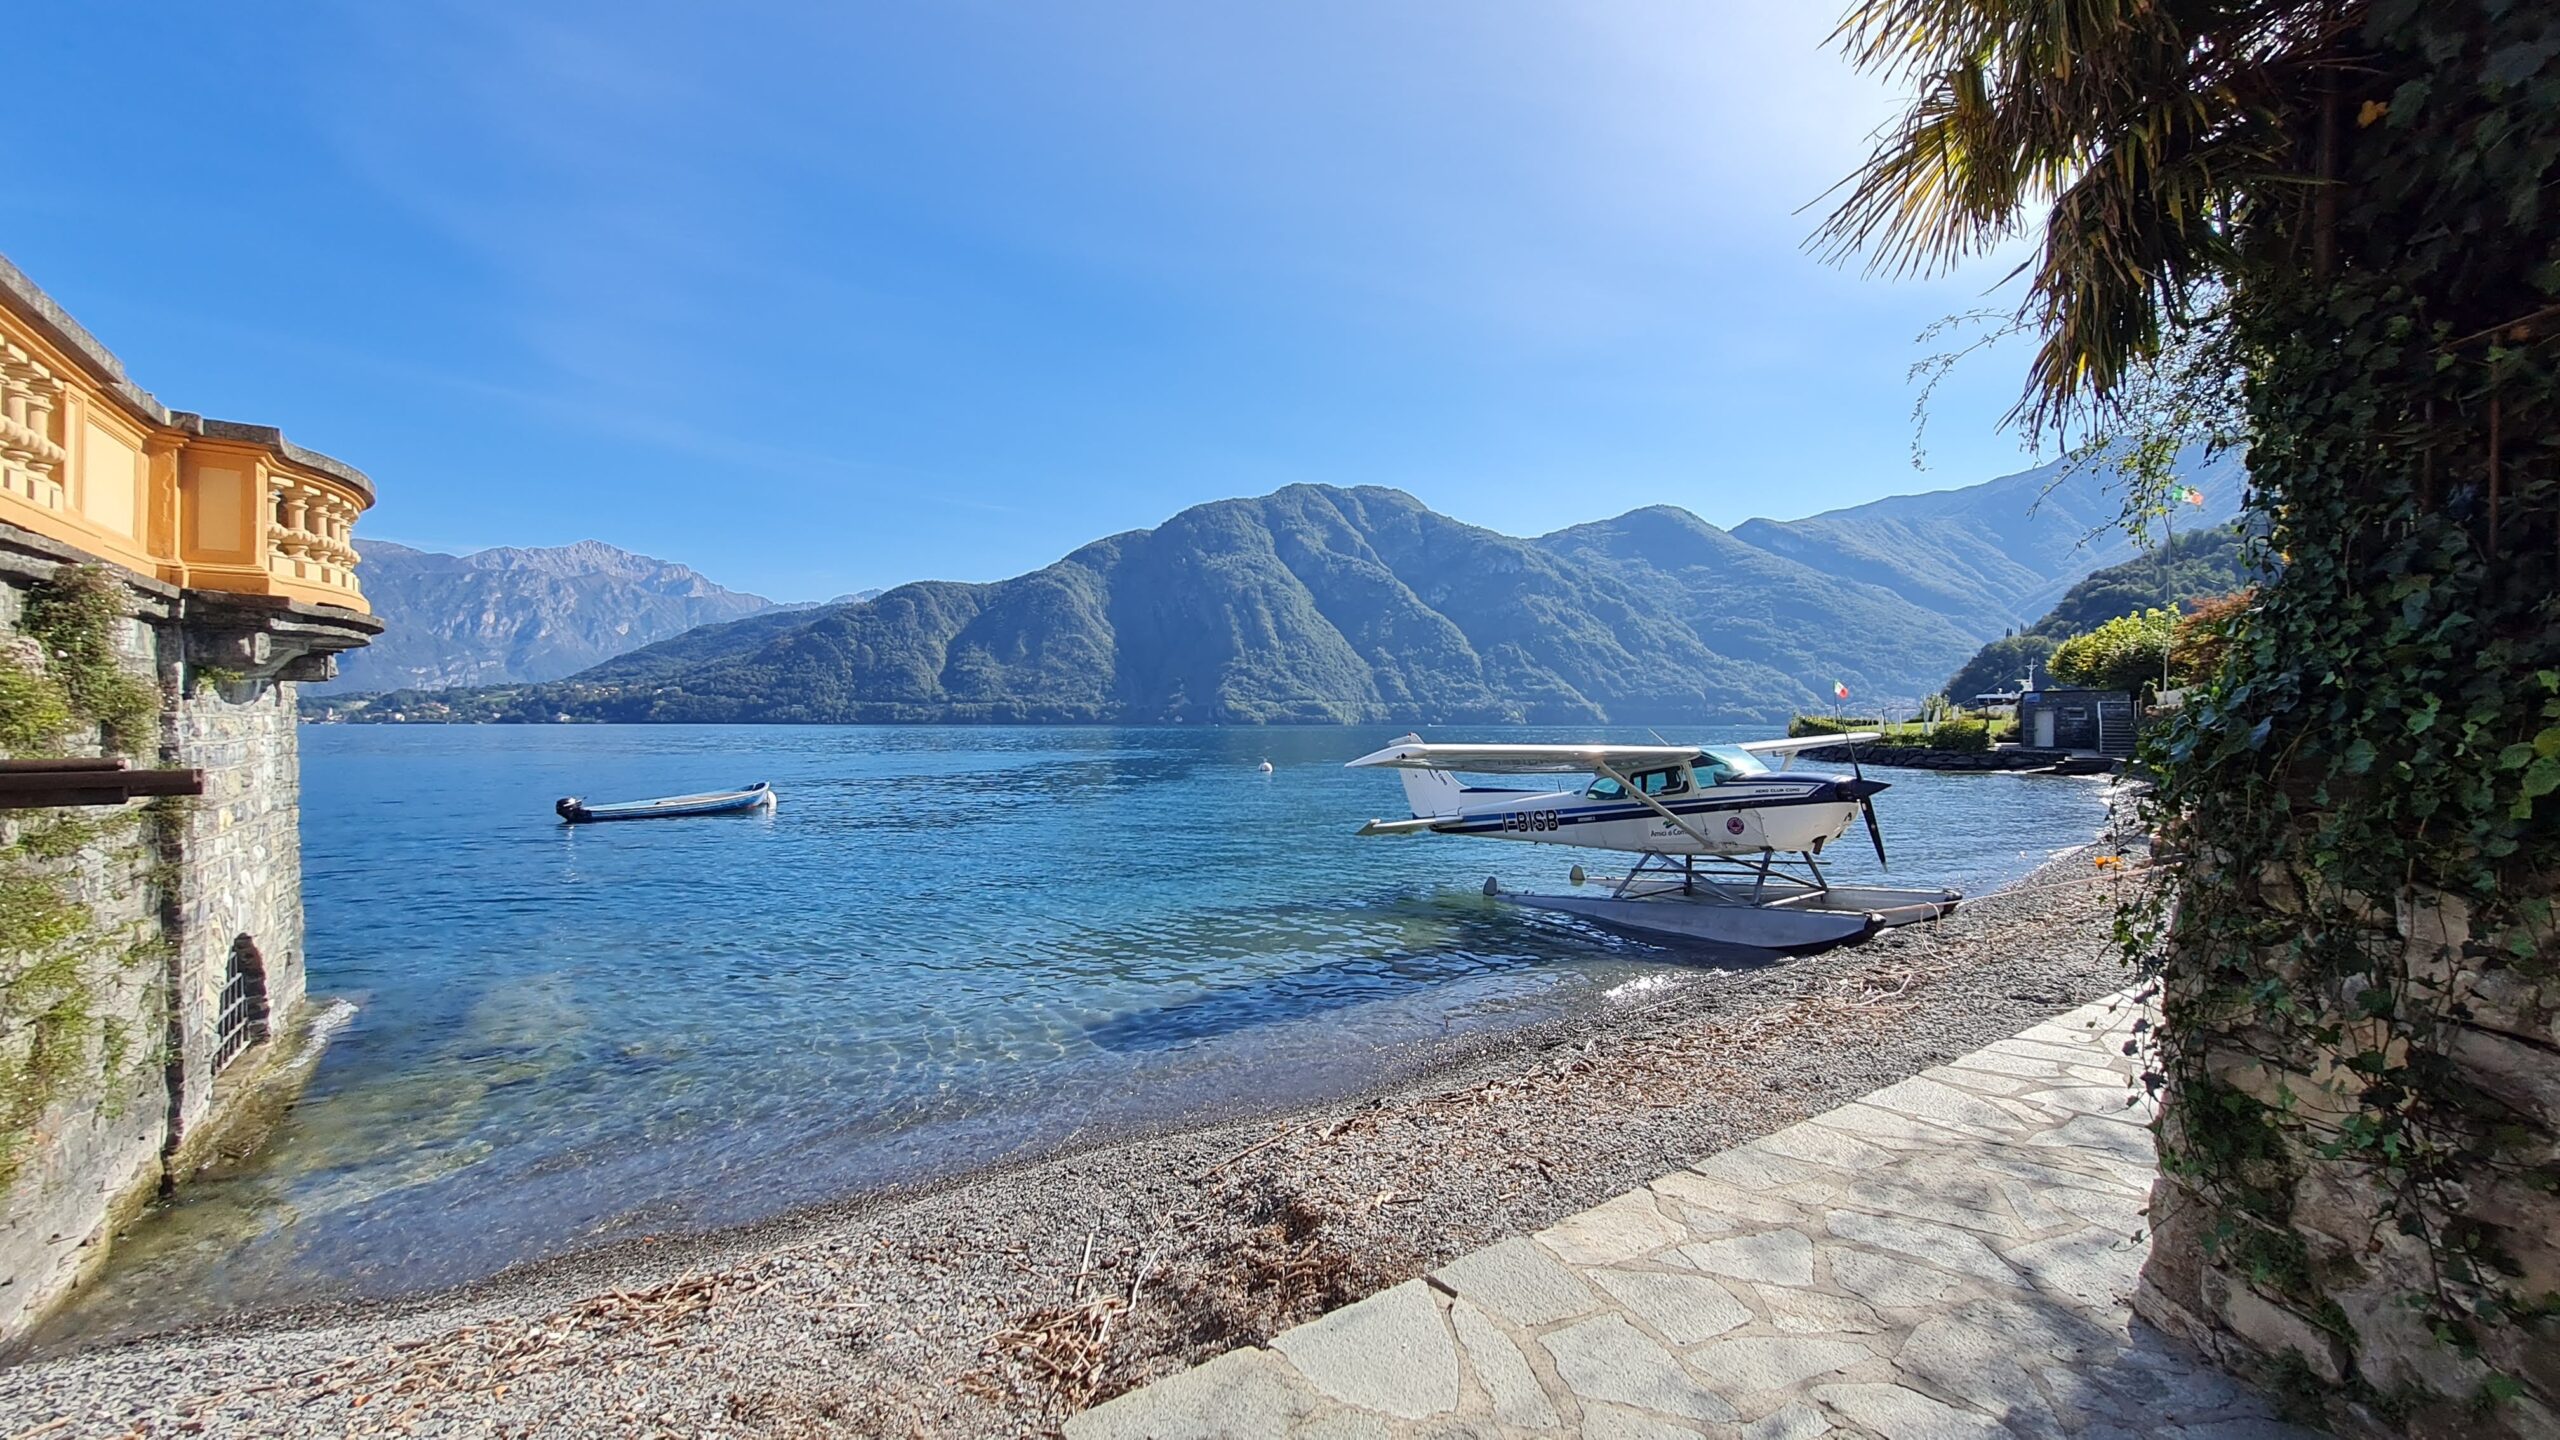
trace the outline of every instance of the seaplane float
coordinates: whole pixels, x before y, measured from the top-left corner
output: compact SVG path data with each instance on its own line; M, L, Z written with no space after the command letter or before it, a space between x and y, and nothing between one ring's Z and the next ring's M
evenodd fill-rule
M1622 876L1589 876L1578 863L1569 872L1576 894L1518 894L1487 878L1489 897L1649 934L1799 954L1864 940L1885 928L1943 917L1963 898L1956 890L1833 885L1822 869L1822 855L1862 817L1880 866L1886 854L1872 799L1888 785L1865 778L1853 755L1850 778L1790 772L1796 751L1873 741L1873 732L1711 746L1595 744L1441 744L1410 735L1347 764L1398 770L1412 818L1371 820L1357 832L1363 836L1459 835L1621 852L1636 857ZM1589 778L1577 788L1533 789L1463 785L1459 776L1581 775Z

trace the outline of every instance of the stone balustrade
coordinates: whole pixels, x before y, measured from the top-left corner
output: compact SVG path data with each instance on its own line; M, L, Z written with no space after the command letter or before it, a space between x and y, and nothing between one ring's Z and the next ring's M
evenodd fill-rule
M15 498L42 509L58 511L65 507L64 475L70 458L61 438L62 383L56 375L21 346L0 337L0 495Z
M9 263L0 258L0 525L9 525L180 588L261 595L367 613L352 534L358 518L373 501L372 483L353 467L287 442L278 431L170 410L126 378L120 362Z
M355 592L358 555L351 542L354 523L364 507L355 497L339 488L278 473L269 477L271 520L267 528L268 572L289 583Z

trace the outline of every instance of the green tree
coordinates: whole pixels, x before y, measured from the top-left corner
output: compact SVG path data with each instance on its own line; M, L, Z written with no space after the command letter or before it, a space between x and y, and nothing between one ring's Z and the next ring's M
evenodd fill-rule
M1821 233L1889 270L1936 268L2033 231L2015 325L2039 343L2016 418L2034 434L2176 443L2200 426L2246 437L2253 517L2284 568L2227 618L2219 674L2149 756L2161 780L2153 816L2193 858L2120 928L2164 977L2162 1158L2173 1183L2153 1214L2161 1293L2207 1318L2242 1291L2281 1305L2345 1352L2305 1400L2404 1434L2524 1435L2560 1432L2560 1384L2542 1363L2560 1342L2550 1167L2560 1120L2513 1088L2480 1037L2560 998L2551 891L2560 859L2560 607L2552 580L2560 533L2560 223L2560 7L2501 0L1865 0L1838 32L1853 59L1911 84L1913 97ZM2335 1110L2278 1104L2226 1082L2227 1075L2289 1077Z
M1945 693L1963 703L1970 703L1973 696L1988 693L2004 693L2017 689L2021 680L2044 669L2058 642L2049 636L2033 633L2013 635L1990 642L1946 683Z
M2138 693L2161 685L2179 620L2177 612L2167 609L2149 609L2111 619L2090 632L2065 640L2049 657L2053 678L2063 685Z

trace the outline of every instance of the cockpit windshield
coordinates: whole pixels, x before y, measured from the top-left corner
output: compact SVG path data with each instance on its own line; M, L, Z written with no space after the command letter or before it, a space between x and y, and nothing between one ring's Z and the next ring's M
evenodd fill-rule
M1740 776L1753 776L1757 774L1769 774L1769 766L1760 763L1762 759L1740 746L1708 746L1708 761L1718 767L1718 779L1736 779Z

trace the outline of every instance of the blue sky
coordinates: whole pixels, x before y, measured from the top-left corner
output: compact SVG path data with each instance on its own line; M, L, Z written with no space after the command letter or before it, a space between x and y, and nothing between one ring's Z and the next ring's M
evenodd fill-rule
M369 471L383 498L358 531L447 550L602 538L783 599L922 578L995 579L1196 502L1304 481L1393 484L1458 517L1522 534L1665 502L1725 524L1978 481L2031 463L1995 424L2015 395L2023 356L1977 360L1939 397L1924 473L1911 468L1914 335L1934 318L1983 303L2008 261L1928 282L1872 280L1805 251L1818 197L1855 164L1893 97L1821 48L1835 4L1460 1L1062 4L190 3L32 6L10 17L17 126L0 207L0 246L173 406L268 424Z

